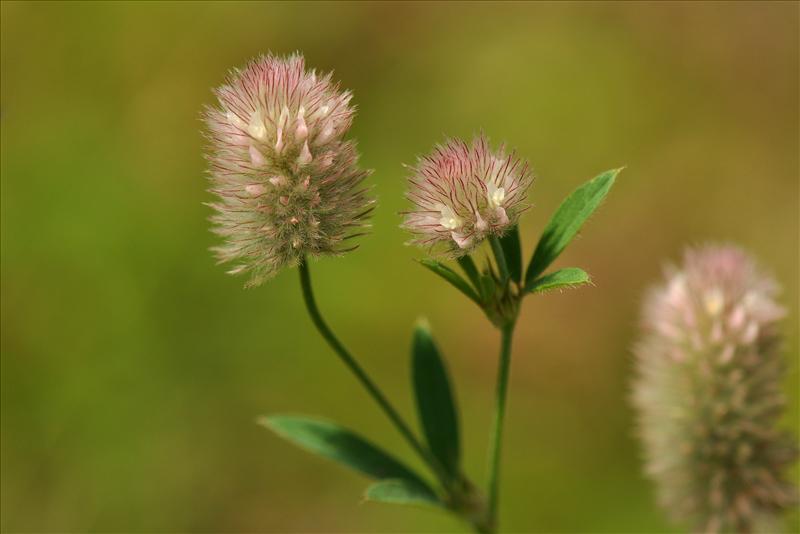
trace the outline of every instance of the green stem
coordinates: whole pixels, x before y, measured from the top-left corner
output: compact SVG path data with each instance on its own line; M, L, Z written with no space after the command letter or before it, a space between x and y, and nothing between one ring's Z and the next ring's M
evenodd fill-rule
M299 264L300 279L304 300L308 311L314 324L324 339L365 388L370 395L374 399L412 448L434 472L445 487L449 486L449 478L437 460L416 438L408 426L377 386L369 377L355 359L333 333L322 317L316 303L310 279L310 274L307 262L305 258Z
M510 273L507 264L504 251L498 237L493 235L489 239L490 243L498 268L504 287L510 277Z
M488 492L489 504L488 514L489 518L488 522L492 529L497 529L497 517L499 485L499 476L501 452L502 432L505 413L506 395L508 383L511 354L511 345L515 323L512 321L505 324L502 328L502 337L497 380L495 394L495 414L490 438L489 451L489 487Z

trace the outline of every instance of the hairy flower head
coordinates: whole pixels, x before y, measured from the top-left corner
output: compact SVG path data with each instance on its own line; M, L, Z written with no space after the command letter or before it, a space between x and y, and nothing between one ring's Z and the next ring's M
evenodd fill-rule
M350 104L351 94L332 82L330 74L322 75L305 69L303 56L296 54L285 58L270 55L257 58L242 69L232 70L225 84L215 90L220 106L207 108L204 117L211 145L209 153L211 190L219 199L210 205L216 212L212 218L215 232L225 239L223 244L213 249L220 261L236 263L230 273L250 273L249 285L258 285L285 266L295 264L306 255L336 255L356 248L347 240L361 234L373 203L362 183L369 172L358 169L355 142L342 139L352 123L354 109Z
M795 440L774 428L785 401L780 389L783 369L776 323L785 313L776 301L777 283L759 271L752 259L736 247L708 246L686 251L683 267L670 269L663 284L651 290L644 305L642 338L636 349L637 367L633 401L638 411L639 429L645 448L648 475L656 481L660 502L677 519L691 522L696 529L707 532L750 532L776 517L776 513L796 501L795 489L782 479L784 469L796 456Z
M412 243L432 248L438 245L446 255L457 257L469 253L487 237L502 234L516 224L520 215L527 207L525 202L532 179L527 163L518 159L513 152L506 155L502 146L496 152L491 149L485 136L480 134L469 144L459 139L449 139L444 144L436 146L432 153L421 158L411 172L407 197L414 205L413 209L406 212L403 227L415 234Z

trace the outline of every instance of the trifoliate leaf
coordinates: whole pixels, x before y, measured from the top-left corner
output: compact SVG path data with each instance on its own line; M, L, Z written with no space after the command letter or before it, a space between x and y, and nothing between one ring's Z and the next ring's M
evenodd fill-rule
M607 194L614 182L617 175L622 169L616 169L607 171L587 182L577 189L563 201L547 225L538 243L529 265L525 276L526 286L539 277L564 249L579 230L588 217L595 211Z

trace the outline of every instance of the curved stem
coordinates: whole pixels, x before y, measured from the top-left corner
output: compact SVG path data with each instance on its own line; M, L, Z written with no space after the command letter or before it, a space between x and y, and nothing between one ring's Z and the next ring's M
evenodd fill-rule
M314 324L324 339L365 388L370 395L374 399L397 429L414 450L434 472L444 486L448 487L449 480L439 463L432 455L416 438L410 429L377 386L369 377L355 359L333 333L322 317L316 303L311 285L309 268L305 257L299 264L300 279L304 300L308 311Z
M495 412L489 447L489 487L488 491L489 505L489 524L493 530L497 528L497 516L499 485L499 476L501 452L502 432L505 413L506 396L511 356L511 345L515 323L513 321L502 326L502 337L497 380L495 394Z

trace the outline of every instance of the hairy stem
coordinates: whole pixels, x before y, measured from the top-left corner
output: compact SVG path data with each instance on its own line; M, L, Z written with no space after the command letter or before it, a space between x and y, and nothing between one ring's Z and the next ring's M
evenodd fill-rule
M489 453L488 523L493 531L497 526L497 515L499 492L499 476L503 425L505 413L506 395L508 383L511 354L511 345L515 323L512 321L505 324L501 329L502 337L495 396L495 411L493 424L490 436Z

